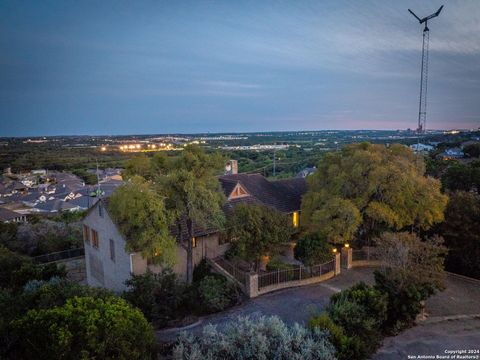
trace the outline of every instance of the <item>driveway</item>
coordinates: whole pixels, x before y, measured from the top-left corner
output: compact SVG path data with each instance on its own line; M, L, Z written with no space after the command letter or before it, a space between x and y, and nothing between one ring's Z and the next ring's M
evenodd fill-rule
M428 317L413 328L407 330L395 337L386 338L382 346L371 360L401 360L408 359L408 355L443 355L445 350L466 349L480 349L480 281L470 281L461 277L450 275L446 279L447 289L427 300L426 309ZM169 329L157 331L156 335L158 342L165 342L174 341L177 335L183 330L195 333L199 333L204 325L209 323L221 326L241 315L276 315L289 324L297 323L305 325L312 314L323 310L328 303L330 296L334 293L351 286L360 281L364 281L369 284L373 284L373 268L355 268L347 271L343 270L342 274L327 281L313 285L282 290L249 300L242 304L225 312L215 314L201 318L198 323L183 329Z
M373 283L373 268L358 268L345 271L338 276L324 282L307 286L286 289L264 295L260 297L248 300L242 304L227 311L215 314L201 318L199 322L182 329L166 329L157 331L156 334L157 341L163 342L174 341L178 334L184 330L189 332L198 333L205 325L209 323L221 326L227 322L234 319L239 316L252 315L277 315L284 321L289 324L297 323L305 325L312 314L322 311L328 303L330 296L334 293L351 286L360 281L364 281L368 283Z
M445 350L480 350L480 281L475 281L451 274L447 276L446 283L447 287L445 291L437 294L429 299L426 304L427 318L416 326L396 336L385 339L382 346L372 360L404 360L410 356L429 355L445 355Z

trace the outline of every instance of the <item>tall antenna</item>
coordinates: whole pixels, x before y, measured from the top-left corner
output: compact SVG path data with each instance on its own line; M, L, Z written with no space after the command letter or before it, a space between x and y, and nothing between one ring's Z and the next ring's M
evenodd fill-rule
M421 19L411 10L409 8L408 10L419 22L421 24L426 23L423 31L422 54L421 74L420 91L419 106L418 125L417 132L421 134L426 132L426 121L427 99L428 66L429 50L429 29L427 25L427 21L438 16L444 6L442 5L436 12L428 16Z

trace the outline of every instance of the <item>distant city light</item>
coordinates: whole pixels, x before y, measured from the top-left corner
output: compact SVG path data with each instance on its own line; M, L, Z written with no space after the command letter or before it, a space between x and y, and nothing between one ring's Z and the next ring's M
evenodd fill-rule
M108 149L104 146L102 146L101 149L101 151L105 151Z

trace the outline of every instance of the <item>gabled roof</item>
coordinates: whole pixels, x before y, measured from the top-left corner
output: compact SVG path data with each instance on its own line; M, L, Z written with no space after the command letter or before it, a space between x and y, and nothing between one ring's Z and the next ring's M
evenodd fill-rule
M260 203L264 205L273 207L279 211L288 213L300 210L301 197L306 191L306 182L304 178L291 178L282 180L270 181L259 174L234 174L223 176L219 178L226 196L229 196L237 184L240 184L248 193L251 197L255 198L256 202ZM244 200L252 203L252 199L244 198L235 199L240 201Z

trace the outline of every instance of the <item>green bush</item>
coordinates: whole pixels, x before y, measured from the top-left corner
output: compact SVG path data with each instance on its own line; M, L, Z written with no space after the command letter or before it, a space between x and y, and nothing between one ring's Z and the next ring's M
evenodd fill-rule
M222 311L234 303L237 298L236 289L231 283L222 276L214 276L210 275L203 278L198 285L198 293L201 304L202 310L208 313Z
M294 250L295 256L298 260L302 261L305 265L310 266L323 263L332 259L332 247L328 243L325 238L321 236L316 233L313 234L307 234L300 238L296 245Z
M421 302L425 300L435 292L434 287L430 284L421 284L410 279L403 278L388 268L385 272L379 271L375 271L375 287L387 295L388 299L387 318L384 324L384 328L388 333L395 334L413 325L416 317L421 311L423 306Z
M351 352L355 354L355 359L359 360L368 358L378 347L383 337L382 328L387 316L387 295L376 289L363 283L360 283L352 287L332 296L327 311L329 316L334 323L342 327L345 334L348 338L342 350L346 352Z
M15 291L21 290L26 283L31 280L47 280L54 276L59 277L64 277L67 275L64 267L57 266L56 264L38 265L34 263L31 258L17 254L0 245L0 287L11 289Z
M288 270L293 269L296 267L294 265L283 262L281 260L277 258L272 258L268 263L266 269L267 267L267 271L284 270Z
M196 283L200 282L203 278L211 274L211 268L210 266L205 259L204 260L203 258L199 264L195 266L193 273L193 282Z
M129 289L123 293L123 297L130 303L140 309L147 318L158 326L165 326L169 321L182 315L183 308L185 304L187 292L184 284L179 281L175 273L171 269L166 269L158 274L148 272L142 275L134 275L126 283Z
M113 296L111 292L104 289L85 286L56 277L52 277L49 281L39 280L31 280L23 287L23 292L4 289L0 289L0 358L6 358L12 347L18 339L12 331L12 321L23 317L29 310L38 309L47 309L59 306L63 306L67 300L76 296L89 296L95 298L105 298Z
M139 310L133 308L121 298L111 297L104 299L96 299L92 297L76 297L67 301L65 305L49 309L31 310L19 320L14 321L14 329L19 339L14 350L15 357L25 359L89 359L93 358L104 359L151 359L154 338L152 328Z
M312 317L309 321L309 328L327 331L329 335L328 337L329 341L333 344L336 349L336 356L338 360L344 360L361 359L361 354L365 352L363 340L355 336L346 336L342 327L338 325L329 317L327 313L323 313Z
M197 337L185 332L181 334L174 350L174 360L192 360L215 359L229 360L246 359L308 360L335 360L335 351L333 346L329 341L325 332L318 330L311 331L297 324L290 328L277 317L263 317L258 318L240 317L228 323L220 330L212 325L205 326L201 335Z

